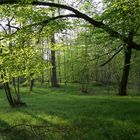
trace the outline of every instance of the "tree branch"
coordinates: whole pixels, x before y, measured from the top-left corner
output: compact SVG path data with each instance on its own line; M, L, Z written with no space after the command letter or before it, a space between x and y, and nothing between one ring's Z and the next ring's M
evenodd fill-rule
M113 49L108 52L98 56L92 59L89 60L92 61L102 58L102 57L110 54L114 51L118 49L119 48L115 48ZM121 43L120 47L122 45Z
M69 6L60 4L45 2L44 2L35 1L30 4L35 5L48 6L53 7L60 8L68 10L74 13L75 13L76 17L79 18L83 19L87 21L96 27L99 28L103 29L105 31L110 34L110 36L118 38L130 46L130 43L128 37L123 37L122 35L115 31L113 29L106 25L102 22L97 21L91 18L85 14ZM131 45L131 47L135 49L140 50L140 45L139 45L134 42L132 42Z
M4 30L5 34L7 34L7 32L5 28L1 23L0 25L3 30Z
M131 44L128 37L124 37L119 33L115 31L107 25L102 22L97 21L91 18L85 14L72 7L66 5L54 3L46 2L34 1L30 3L27 4L33 5L43 6L47 6L52 7L65 9L70 11L74 13L75 13L76 16L75 17L83 19L88 22L94 26L98 28L100 28L107 32L109 34L111 35L109 36L115 37L121 40L130 47L134 48L132 49L140 50L140 44L136 44L136 43L132 41ZM1 6L3 4L19 4L21 3L17 0L1 0L0 2ZM24 3L26 4L28 3Z
M110 58L104 63L100 65L100 67L105 65L111 61L123 48L122 46L118 51L113 54L114 55L110 57L112 58Z
M20 28L12 25L6 24L6 26L17 29L18 30L20 30Z
M42 29L41 27L40 32L43 30L44 26L45 26L50 22L58 19L72 17L76 17L76 15L74 14L70 14L68 15L61 15L54 17L51 18L43 21L34 23L23 27L21 28L11 25L9 25L7 24L6 26L17 29L17 31L16 31L11 35L15 35L18 31L22 30L35 26L42 25ZM1 39L0 40L1 40L5 39L3 38Z

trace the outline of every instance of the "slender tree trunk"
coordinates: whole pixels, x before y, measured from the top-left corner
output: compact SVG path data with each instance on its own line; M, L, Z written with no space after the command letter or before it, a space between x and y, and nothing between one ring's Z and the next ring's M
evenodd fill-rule
M41 85L43 86L45 80L44 79L44 67L42 66L41 81ZM44 48L43 47L41 48L42 60L44 60ZM42 44L43 44L43 43L42 42ZM42 65L43 65L43 64L42 63Z
M14 76L12 79L13 85L15 92L16 96L18 96L17 88L16 87L16 80Z
M3 84L6 95L8 101L10 106L13 107L15 107L15 104L13 99L11 93L9 85L9 83L7 82Z
M94 68L95 70L95 81L98 82L99 80L99 75L98 62L98 58L97 60L94 67L96 68Z
M30 82L30 91L34 90L33 89L34 84L34 80L33 78Z
M41 85L43 86L45 80L44 79L44 71L42 69L41 78Z
M54 48L54 42L55 44L54 36L52 36L51 41L52 48L51 53L51 57L52 69L51 82L51 86L54 87L59 87L59 85L57 81L56 67L55 54L55 50L53 50Z
M18 77L17 80L17 99L20 103L21 98L20 100L20 77Z
M126 96L127 94L127 86L129 74L130 68L131 57L132 51L132 49L129 45L126 49L125 53L125 57L124 64L123 72L120 84L119 89L119 95L122 96Z
M59 81L61 84L61 78L62 80L61 75L61 62L60 57L61 59L60 55L60 51L57 57L58 61L58 69L59 77Z
M11 93L10 89L9 84L8 82L4 83L3 84L3 85L5 92L8 102L11 107L15 107L15 104L13 99ZM1 79L3 80L4 79L4 75L1 75ZM2 49L0 49L0 53L2 54ZM4 74L5 73L5 69L3 69Z
M17 101L15 99L13 99L9 85L9 82L7 82L3 83L3 84L6 96L10 106L12 107L16 107L17 105ZM19 103L20 107L21 105L25 105L25 103L21 103L20 101L19 90L19 78L18 81L18 90L16 87L16 82L14 78L13 79L13 83L15 90L17 98L17 100L19 99L18 105ZM9 20L10 19L6 19L8 20L8 24L6 25L10 25L8 27L9 34L12 34L12 29L11 31L10 23L12 22L13 18L13 17ZM6 73L5 68L2 68L2 71L5 73L1 75L1 78L4 82L4 77L6 77ZM12 45L10 42L9 44L9 51L11 51L11 47ZM6 35L8 33L5 28L6 33L5 31ZM2 53L2 49L0 49L0 53Z
M20 102L20 98L19 87L20 81L19 80L19 76L17 79L17 86L16 83L16 78L14 77L12 78L13 84L13 85L17 99L16 98L17 102Z
M140 70L138 73L138 80L139 78L138 85L138 89L140 92Z
M64 49L64 80L65 86L67 84L66 71L66 53Z

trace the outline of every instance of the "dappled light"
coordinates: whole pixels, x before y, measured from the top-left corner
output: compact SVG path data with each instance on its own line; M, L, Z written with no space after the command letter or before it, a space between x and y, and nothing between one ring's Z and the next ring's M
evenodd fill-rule
M140 0L76 0L0 0L0 93L0 140L140 140L140 46Z

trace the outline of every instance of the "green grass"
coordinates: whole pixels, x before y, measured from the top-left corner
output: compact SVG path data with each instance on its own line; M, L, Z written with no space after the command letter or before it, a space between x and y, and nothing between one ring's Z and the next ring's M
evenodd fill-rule
M108 92L104 92L106 91L105 87L95 87L94 91L89 94L81 94L77 85L66 85L59 89L43 88L34 88L34 92L29 93L27 88L23 88L21 91L22 95L22 100L27 103L28 107L17 108L15 109L10 108L7 102L2 89L0 92L0 139L5 140L140 140L140 96L130 96L124 97L114 96L112 92L108 97ZM15 125L18 125L12 129L11 127ZM96 96L99 94L101 96Z

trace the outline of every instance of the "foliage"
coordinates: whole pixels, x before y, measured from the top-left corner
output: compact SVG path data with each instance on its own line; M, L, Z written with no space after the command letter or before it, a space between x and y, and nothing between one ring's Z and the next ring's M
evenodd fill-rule
M106 23L113 28L118 31L123 35L125 36L129 34L129 32L130 32L134 29L135 32L137 32L137 28L139 27L139 14L138 14L140 11L140 4L139 0L130 0L132 1L126 0L118 0L114 1L105 1L106 7L106 8L102 16L103 19L105 23Z

